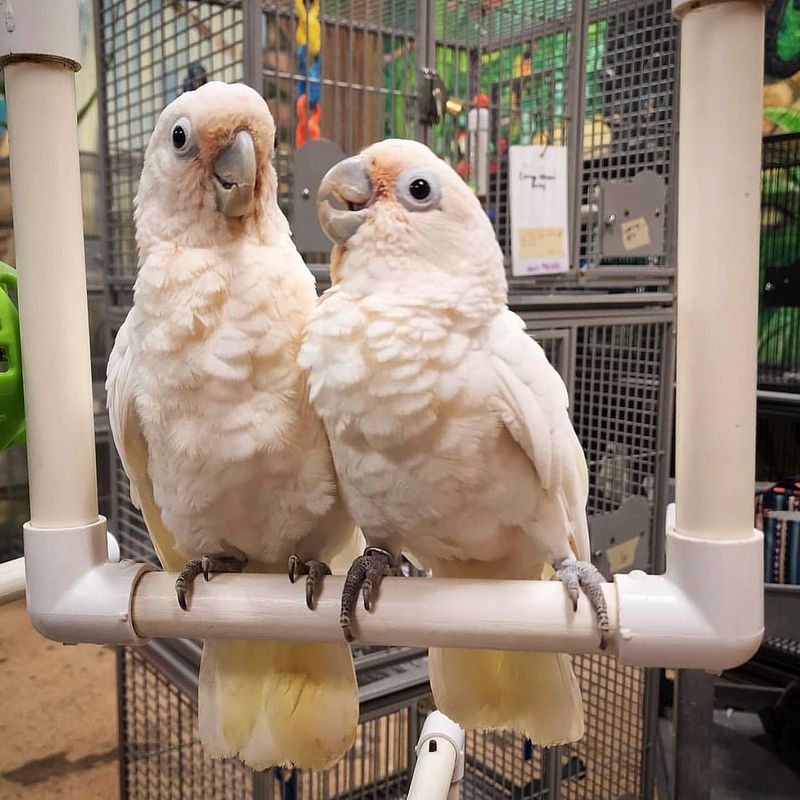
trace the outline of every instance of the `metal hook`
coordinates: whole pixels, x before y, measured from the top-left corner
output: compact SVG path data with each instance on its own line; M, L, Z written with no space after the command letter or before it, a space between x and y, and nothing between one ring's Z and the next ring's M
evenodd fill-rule
M541 111L534 111L534 129L536 132L545 130L545 127L543 117ZM551 143L551 138L549 129L544 132L545 140L544 148L540 154L540 158L543 158L547 151Z
M540 158L544 158L545 155L551 143L550 131L548 130L545 135L545 142L543 150L540 154Z

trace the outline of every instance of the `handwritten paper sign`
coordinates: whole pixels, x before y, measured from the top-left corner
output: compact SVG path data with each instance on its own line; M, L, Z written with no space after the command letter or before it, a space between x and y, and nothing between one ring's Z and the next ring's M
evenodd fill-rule
M568 246L567 157L566 147L550 145L519 145L510 147L509 158L510 207L512 242L512 275L519 276L565 272L569 266Z
M651 241L647 219L640 217L628 222L622 223L621 229L623 248L627 251L635 250L649 245Z

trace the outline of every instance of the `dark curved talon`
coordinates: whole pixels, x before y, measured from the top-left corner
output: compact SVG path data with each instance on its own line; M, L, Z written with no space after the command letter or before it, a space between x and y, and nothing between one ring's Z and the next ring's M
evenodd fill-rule
M577 611L580 589L584 590L597 617L597 626L600 637L600 650L606 650L608 646L608 640L610 629L607 606L602 589L602 585L605 581L602 575L593 564L571 558L564 558L556 566L556 576L564 583L573 606L573 610Z
M190 561L184 566L175 582L175 587L179 606L184 611L188 611L187 597L188 591L195 579L203 570L202 560L195 559Z
M317 584L325 575L332 574L329 566L325 562L314 560L304 561L294 554L289 558L288 575L291 583L295 583L298 577L306 575L305 597L307 607L312 611L314 607L315 595Z
M203 555L202 558L189 561L180 572L175 584L178 603L182 610L188 611L187 598L191 587L198 575L203 574L205 580L209 581L211 573L237 573L242 572L246 564L246 560L224 555Z
M368 546L362 556L356 557L347 574L341 600L340 625L346 640L351 643L355 638L352 629L352 618L360 592L363 597L364 608L368 611L372 611L379 586L385 576L402 576L401 559L380 548Z
M300 575L307 574L303 571L305 564L296 554L289 557L288 568L288 576L291 583L294 584Z

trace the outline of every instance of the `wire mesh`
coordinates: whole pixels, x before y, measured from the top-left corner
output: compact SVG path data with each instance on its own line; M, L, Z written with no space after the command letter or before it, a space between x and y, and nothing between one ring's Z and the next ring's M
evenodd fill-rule
M667 252L645 260L605 258L601 252L599 232L602 224L597 198L601 180L629 180L642 170L656 171L669 183L672 173L677 64L677 24L672 15L670 0L650 2L591 0L587 14L587 62L583 127L583 172L581 184L580 260L584 268L614 263L664 265L672 254ZM665 210L666 242L671 242L671 228L674 224L674 205L668 202Z
M604 656L585 655L573 658L573 666L580 683L586 712L586 734L577 744L561 749L562 770L573 779L564 780L560 786L560 796L568 800L595 800L601 798L639 797L648 793L643 780L642 766L646 744L644 710L646 671L640 668L624 667Z
M153 800L157 798L186 800L216 798L243 800L253 797L253 773L237 762L213 760L204 756L196 731L196 713L191 695L177 684L163 664L158 666L141 651L131 648L121 648L118 652L120 699L121 761L123 796L129 800Z
M655 169L671 182L676 39L667 1L519 0L504 3L444 0L327 0L319 10L321 61L315 67L307 49L313 32L293 0L263 0L259 12L261 85L277 123L279 202L292 218L292 164L301 139L313 137L315 125L347 154L386 136L425 138L469 180L469 152L465 142L465 114L478 103L488 105L492 119L488 208L504 251L509 252L507 147L520 142L569 143L582 136L584 150L571 175L582 204L580 255L583 266L600 265L596 187L601 179L626 179L642 169ZM402 797L408 781L419 724L427 706L411 666L419 654L396 652L397 664L407 670L360 680L370 686L356 748L333 771L253 774L237 763L208 762L199 748L192 688L174 675L180 646L170 642L155 661L144 652L124 651L120 666L124 776L130 798L215 797L333 798ZM181 92L207 80L244 80L247 72L245 42L249 35L243 3L190 0L97 0L108 244L106 277L117 323L125 313L137 267L131 210L145 147L160 109ZM572 390L574 423L588 455L591 480L590 513L614 510L627 496L642 495L657 508L667 430L663 416L670 383L671 322L666 314L602 320L574 309L542 319L537 311L527 316L536 335ZM648 795L641 765L650 745L643 705L648 683L645 671L619 667L611 659L589 656L574 659L587 709L587 736L579 745L546 752L513 734L469 734L464 798L611 797ZM157 563L144 523L130 502L127 479L116 457L111 469L114 524L124 557ZM429 128L418 121L418 69L434 65L451 96L466 101L463 112ZM665 253L645 266L671 266L671 211L668 207ZM395 651L373 650L358 655L382 658ZM317 88L319 115L308 106ZM421 63L425 50L432 52L433 65ZM322 263L318 254L305 253L308 263ZM631 289L634 277L617 285ZM182 668L194 675L196 662Z
M598 187L601 180L625 180L648 168L671 180L677 36L668 0L599 2L595 0L517 0L501 3L484 1L340 0L325 3L267 0L261 4L260 56L263 91L277 121L277 165L281 206L292 219L292 157L302 143L319 135L336 143L348 154L384 137L428 138L438 152L468 180L471 168L467 129L468 111L479 106L490 110L489 179L485 204L505 253L510 254L508 147L516 143L581 144L582 158L572 170L572 195L580 195L579 246L572 261L581 267L628 263L629 277L615 279L616 286L641 284L633 267L672 266L672 206L667 203L665 253L644 260L604 258L600 252ZM244 80L244 15L241 2L96 0L100 16L97 39L104 55L101 68L105 89L105 137L108 153L109 273L124 305L136 267L131 211L146 141L161 108L181 92L210 79ZM438 71L448 94L464 104L430 130L418 120L418 70L425 65ZM319 14L319 60L310 58L311 13L301 18L297 5ZM541 285L541 279L513 279L512 289ZM436 42L429 64L422 64L425 38ZM318 253L306 253L307 260L317 266L324 261ZM570 281L575 286L577 270L572 270Z
M764 138L762 158L762 199L759 284L760 294L758 351L759 385L766 389L800 392L800 134Z
M467 102L462 113L447 117L434 129L433 146L466 179L474 179L467 119L471 108L488 108L490 121L488 193L483 201L507 258L511 251L509 208L508 147L518 144L565 145L581 155L572 171L570 196L580 196L580 212L573 224L580 236L572 270L605 265L670 266L673 218L671 203L663 210L667 227L664 253L645 259L605 258L601 252L599 190L601 181L626 181L645 169L657 172L669 183L672 170L677 64L677 30L668 0L644 3L639 0L573 2L569 0L521 0L499 3L474 1L436 3L435 30L435 67L451 96ZM541 284L542 278L512 279L512 289Z
M269 798L299 800L358 800L405 797L414 763L413 751L423 719L432 707L427 682L418 680L393 703L384 698L384 708L362 714L355 745L340 763L328 770L309 771L277 769L255 774L235 760L213 761L204 756L198 739L196 717L196 662L182 659L173 649L120 649L121 721L122 778L128 800L171 798ZM578 800L641 795L644 671L618 667L611 659L593 655L573 659L584 697L587 729L584 739L575 745L543 751L521 736L507 732L470 732L467 736L462 800L533 800L546 797L563 797ZM406 670L405 663L358 671L361 688Z
M101 55L99 75L101 86L101 123L107 162L105 174L107 249L107 275L114 305L126 305L130 302L129 291L136 273L137 263L132 211L145 149L156 120L163 107L182 92L208 80L237 81L243 79L243 18L240 2L184 0L96 0L98 51Z
M413 666L425 652L405 649L401 653L387 654L382 648L363 649L356 654L356 665L362 697L362 714L354 746L336 766L327 770L309 771L278 769L255 774L236 760L212 761L204 756L198 738L196 715L196 680L199 649L188 643L178 650L160 644L138 649L126 648L119 650L120 685L124 688L120 699L123 781L127 799L157 800L161 798L232 798L312 800L347 800L403 797L408 786L413 751L420 729L419 703L428 697L427 682ZM409 663L413 674L393 703L384 700L380 709L369 711L366 697L370 686L409 672Z
M589 513L612 511L633 494L642 494L653 503L657 476L657 462L664 454L664 444L660 439L660 416L666 388L663 381L665 337L668 333L669 322L642 322L612 325L579 326L576 331L576 354L573 422L586 453L590 471Z
M560 372L570 390L573 423L586 455L590 476L588 514L599 514L613 511L632 496L644 496L651 508L651 528L647 541L650 562L660 520L667 476L665 464L669 442L669 421L666 417L672 390L671 370L673 341L673 320L670 310L652 310L649 315L621 316L605 321L592 320L578 311L547 328L537 312L522 312L531 333L542 345L551 362Z
M664 374L671 338L671 319L660 312L650 317L627 317L608 324L590 324L581 319L533 332L550 359L573 388L573 414L590 463L590 513L614 509L628 496L641 493L654 505L666 440L659 409L671 384ZM585 738L576 745L559 748L553 755L512 733L469 733L467 740L467 770L463 790L465 800L500 798L524 800L546 797L594 800L599 797L646 796L642 765L649 747L644 706L648 676L645 670L620 666L612 659L599 656L580 656L572 658L583 694L587 725ZM397 689L396 676L373 669L366 680L374 681L372 715L360 725L357 745L334 770L269 774L267 796L323 800L338 798L401 798L407 785L418 724L415 706L407 703L398 710L390 697ZM179 791L183 780L192 781L191 769L206 769L196 741L193 700L182 701L180 726L172 717L157 724L137 722L138 715L158 713L176 703L154 696L166 690L151 677L152 698L128 703L126 737L141 737L140 730L156 730L170 741L172 726L188 739L152 750L125 746L123 757L145 763L129 768L131 784L153 792L153 779L144 777L159 766L173 770L162 794L133 794L129 797L166 798ZM143 523L127 497L127 478L117 459L116 468L120 544L123 556L157 563ZM179 775L162 754L177 748L188 752L187 771ZM402 669L419 658L419 652L397 653L397 665ZM382 647L359 652L381 656ZM385 695L377 683L385 680ZM130 678L123 675L124 692Z
M20 445L0 453L0 562L23 556L22 537L22 526L29 518L28 474L25 445Z
M383 138L414 138L417 64L416 54L417 8L414 0L391 2L387 0L333 1L320 4L306 0L305 7L311 12L304 18L299 15L294 0L262 3L263 55L262 87L276 120L277 136L276 166L279 178L279 202L291 223L293 214L293 161L295 152L306 142L318 136L336 143L347 154L354 153ZM309 45L314 36L310 19L314 8L319 13L319 58L310 59ZM324 274L327 270L327 255L311 252L302 252L308 264Z
M436 42L435 67L451 95L466 101L465 111L455 117L446 117L435 129L434 147L466 180L474 179L475 166L470 159L468 116L471 108L488 108L490 121L488 194L483 203L494 223L499 242L508 255L511 249L509 212L508 149L511 145L527 143L566 144L570 72L573 62L573 0L518 0L502 3L471 1L436 3L435 30Z

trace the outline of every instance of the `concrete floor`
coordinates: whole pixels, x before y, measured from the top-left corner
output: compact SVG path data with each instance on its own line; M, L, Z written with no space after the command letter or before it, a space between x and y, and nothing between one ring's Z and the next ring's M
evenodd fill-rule
M712 755L712 800L798 800L800 796L800 772L794 771L757 741L764 733L760 720L755 714L745 712L717 710L714 714L714 735ZM671 763L671 723L666 720L660 720L660 735L665 751L667 765Z
M114 651L109 648L87 645L68 647L45 640L30 626L23 600L0 607L0 800L75 800L89 798L108 800L118 797L116 672Z

